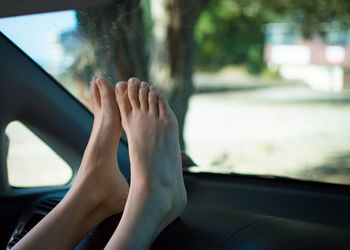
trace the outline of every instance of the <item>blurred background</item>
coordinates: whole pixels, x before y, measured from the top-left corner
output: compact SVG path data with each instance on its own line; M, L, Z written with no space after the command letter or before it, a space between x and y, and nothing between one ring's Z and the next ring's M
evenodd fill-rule
M187 170L194 172L234 173L279 176L301 179L344 184L350 183L350 2L345 0L282 0L278 1L260 0L130 0L117 2L108 6L0 19L0 30L54 77L85 105L89 108L89 81L94 76L105 76L114 83L135 76L157 86L167 97L179 121L181 147L198 165ZM57 185L69 181L72 173L62 160L52 160L60 157L38 145L43 142L30 139L25 127L17 121L8 126L9 149L8 162L10 183L15 186ZM32 150L23 156L24 142Z

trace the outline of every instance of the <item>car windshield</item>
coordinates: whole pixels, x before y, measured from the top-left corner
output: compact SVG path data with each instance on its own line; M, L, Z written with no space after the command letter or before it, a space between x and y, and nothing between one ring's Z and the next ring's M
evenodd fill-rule
M114 83L136 76L157 86L167 97L179 121L180 143L182 148L198 166L189 167L188 171L197 172L232 173L281 176L305 180L350 184L350 42L349 17L350 1L276 1L208 0L188 1L130 0L99 7L5 18L0 18L0 30L45 70L55 78L85 105L89 107L89 81L94 76L105 76Z

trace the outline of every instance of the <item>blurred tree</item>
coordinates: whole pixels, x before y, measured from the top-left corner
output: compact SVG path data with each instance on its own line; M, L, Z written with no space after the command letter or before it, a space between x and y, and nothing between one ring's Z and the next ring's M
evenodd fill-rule
M258 2L268 14L278 20L289 20L301 25L302 30L305 37L309 37L316 33L323 33L325 23L337 22L344 30L350 27L350 1L346 0L310 0L306 1L300 0L282 0L278 1L260 0L246 0L247 4L252 4Z
M350 1L346 0L281 0L277 1L263 0L220 0L218 1L211 1L209 7L204 10L200 18L195 32L196 48L196 56L195 65L201 70L216 70L228 64L245 64L249 73L257 74L260 73L264 67L263 55L264 37L263 25L272 22L292 22L299 25L304 36L308 38L316 34L321 36L324 32L326 27L325 23L337 22L339 29L347 29L350 25Z
M86 83L90 81L92 76L105 76L114 82L118 80L125 80L135 75L144 80L147 80L147 59L145 49L145 32L143 22L143 13L139 0L123 1L120 4L116 3L106 6L81 10L77 10L77 16L79 31L85 42L83 48L81 48L80 55L72 67L73 74L76 81Z
M186 148L183 135L185 118L188 107L188 102L190 97L193 92L193 84L192 80L194 48L194 31L196 23L201 13L209 0L198 0L194 1L182 0L151 0L151 9L153 25L152 42L150 57L149 79L153 83L167 96L169 103L177 117L179 125L180 143L182 149Z
M215 71L226 65L233 64L246 64L249 72L256 74L260 73L264 66L263 56L264 34L261 26L267 19L262 11L260 3L252 3L248 4L244 1L232 0L222 0L218 1L211 1L208 8L204 10L198 22L195 35L196 43L196 66L201 70L208 70Z

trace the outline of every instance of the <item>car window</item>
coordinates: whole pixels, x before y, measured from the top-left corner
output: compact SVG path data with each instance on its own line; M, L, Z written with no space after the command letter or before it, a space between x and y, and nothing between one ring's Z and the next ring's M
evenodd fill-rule
M6 139L6 144L8 149L7 156L7 161L9 184L15 187L32 187L47 186L62 185L68 183L72 177L72 170L70 166L47 145L24 125L17 121L9 123L5 131Z
M13 41L88 107L89 99L88 84L92 76L105 76L114 83L135 76L154 84L167 96L179 122L181 148L199 165L188 170L194 172L230 173L281 176L299 179L346 184L350 184L350 60L349 3L345 1L281 1L201 0L189 2L164 0L164 6L157 1L145 0L139 1L131 0L107 6L0 19L0 30Z

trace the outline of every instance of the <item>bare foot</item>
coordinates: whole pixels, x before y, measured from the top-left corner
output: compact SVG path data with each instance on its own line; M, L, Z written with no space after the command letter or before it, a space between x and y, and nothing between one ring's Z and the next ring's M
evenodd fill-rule
M84 153L83 159L73 188L83 192L87 202L101 210L101 213L107 217L113 214L122 212L124 208L128 194L129 186L124 177L118 168L116 154L121 132L121 122L119 110L117 105L113 86L107 79L94 77L90 84L90 99L92 111L94 115L94 120L93 127L88 144Z
M83 159L77 175L76 181L62 201L19 242L15 246L16 249L73 249L84 236L99 223L110 215L122 212L124 208L128 194L129 187L125 179L121 173L117 165L116 152L121 132L121 123L119 110L115 98L113 86L104 78L94 78L91 83L90 92L91 104L94 117L93 129L88 144L84 153Z
M116 94L122 120L122 124L128 138L131 167L131 183L129 195L122 219L115 233L119 240L119 244L113 246L116 248L133 249L148 249L158 233L162 230L182 213L187 203L186 193L183 181L177 121L164 96L158 93L155 87L151 86L144 82L140 83L137 78L132 78L127 82L119 82L116 86ZM129 234L133 236L135 240L128 241Z

